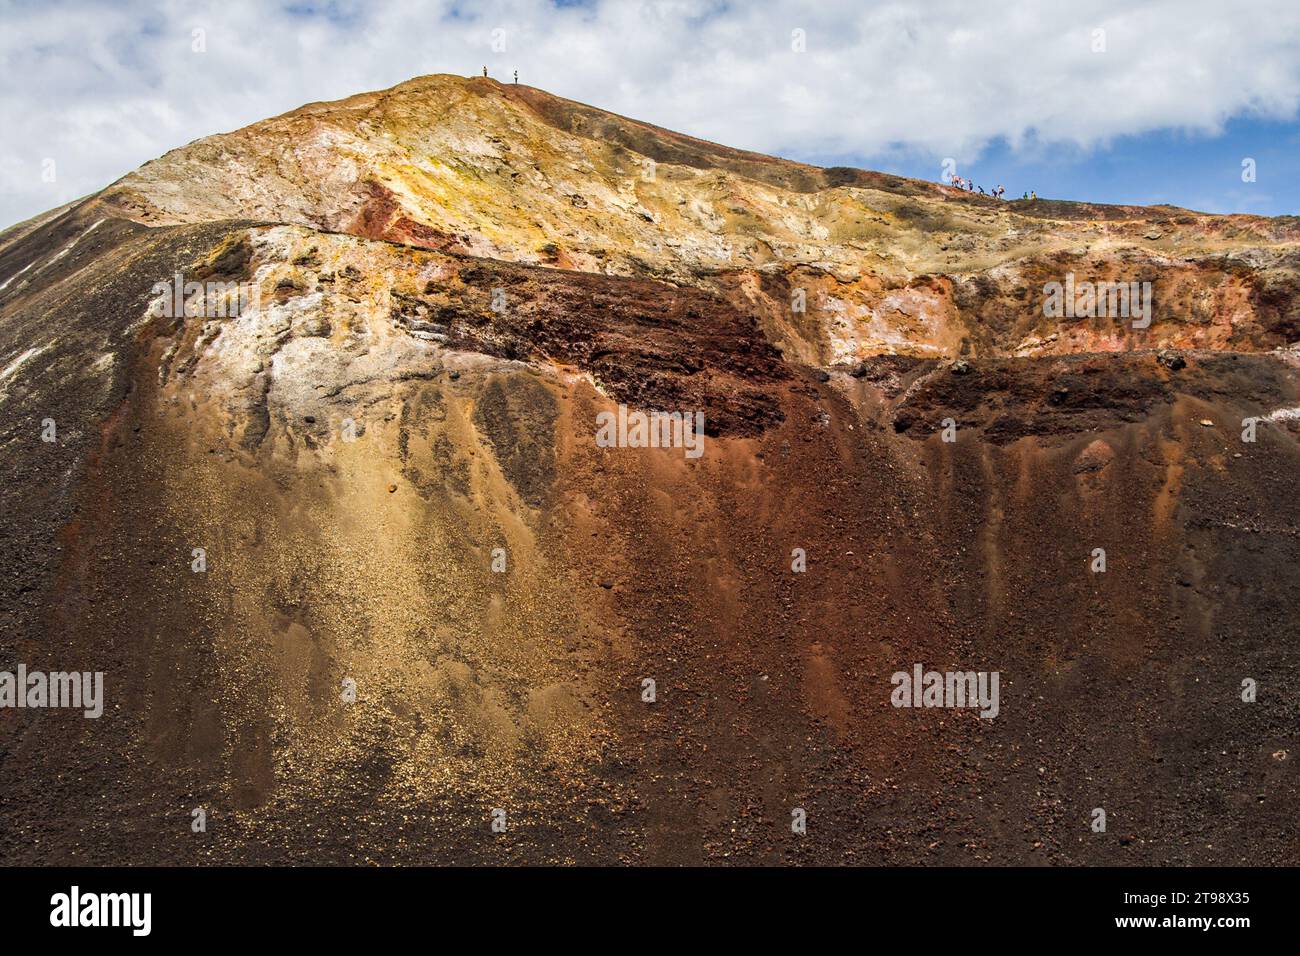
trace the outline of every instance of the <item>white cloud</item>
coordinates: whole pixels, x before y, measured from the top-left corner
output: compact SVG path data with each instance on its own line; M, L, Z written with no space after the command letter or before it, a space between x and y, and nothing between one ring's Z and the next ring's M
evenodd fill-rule
M786 155L876 155L901 146L969 161L994 137L1017 143L1094 145L1122 135L1178 126L1212 133L1234 115L1292 119L1300 105L1300 5L1291 0L1262 0L1245 6L1212 1L1039 3L1002 0L940 0L904 2L600 2L570 8L537 2L303 2L273 7L257 0L215 2L21 3L0 1L0 126L0 224L11 223L102 187L150 158L203 135L228 130L303 104L389 86L424 72L476 73L484 64L502 81L518 68L522 81L594 105L726 144ZM191 52L193 29L206 29L206 53ZM44 158L56 160L57 182L41 181ZM791 31L805 30L807 52L792 51ZM492 30L505 30L506 51L492 51ZM1095 29L1105 30L1105 53L1092 52Z

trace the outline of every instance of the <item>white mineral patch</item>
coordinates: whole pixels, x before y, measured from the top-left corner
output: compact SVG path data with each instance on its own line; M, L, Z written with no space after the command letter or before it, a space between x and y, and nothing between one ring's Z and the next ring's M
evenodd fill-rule
M31 268L36 263L32 262L11 276L2 283L0 283L0 291L2 291L16 278Z
M102 217L76 237L37 270L38 272L44 269L67 256L76 245L106 220Z
M20 367L32 358L49 348L49 344L45 346L29 348L11 361L0 373L0 383L6 382L9 378L15 374Z

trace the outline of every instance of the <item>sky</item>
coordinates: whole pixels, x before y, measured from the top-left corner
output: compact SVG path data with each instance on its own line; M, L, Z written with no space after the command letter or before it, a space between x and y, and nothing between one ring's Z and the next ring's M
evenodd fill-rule
M92 192L169 149L316 101L385 88L420 74L489 72L599 107L724 144L823 165L850 165L938 181L950 169L988 189L1097 202L1167 203L1215 213L1300 214L1300 0L1225 0L1019 2L1015 0L896 0L590 2L405 0L223 0L213 3L172 0L0 0L0 228Z

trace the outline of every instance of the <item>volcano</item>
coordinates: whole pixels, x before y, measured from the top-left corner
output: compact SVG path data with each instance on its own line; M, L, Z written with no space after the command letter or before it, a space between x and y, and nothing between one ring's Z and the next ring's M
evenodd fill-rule
M0 711L0 856L6 863L253 864L1297 864L1296 612L1300 597L1300 220L1035 199L1006 202L942 185L849 168L821 168L719 146L521 86L441 75L285 114L166 153L97 194L0 232L0 670L28 675ZM52 704L84 685L53 674L102 675L101 710ZM17 706L34 674L51 675L44 704Z

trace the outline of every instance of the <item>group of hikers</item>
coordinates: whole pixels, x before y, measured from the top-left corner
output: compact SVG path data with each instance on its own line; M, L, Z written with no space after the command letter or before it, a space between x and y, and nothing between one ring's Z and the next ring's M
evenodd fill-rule
M1000 184L987 193L982 186L976 186L973 181L954 174L950 180L951 185L958 189L964 189L969 192L973 192L977 190L980 195L990 196L1001 199L1005 192L1005 188ZM1021 196L1025 200L1036 200L1036 192L1028 191Z

